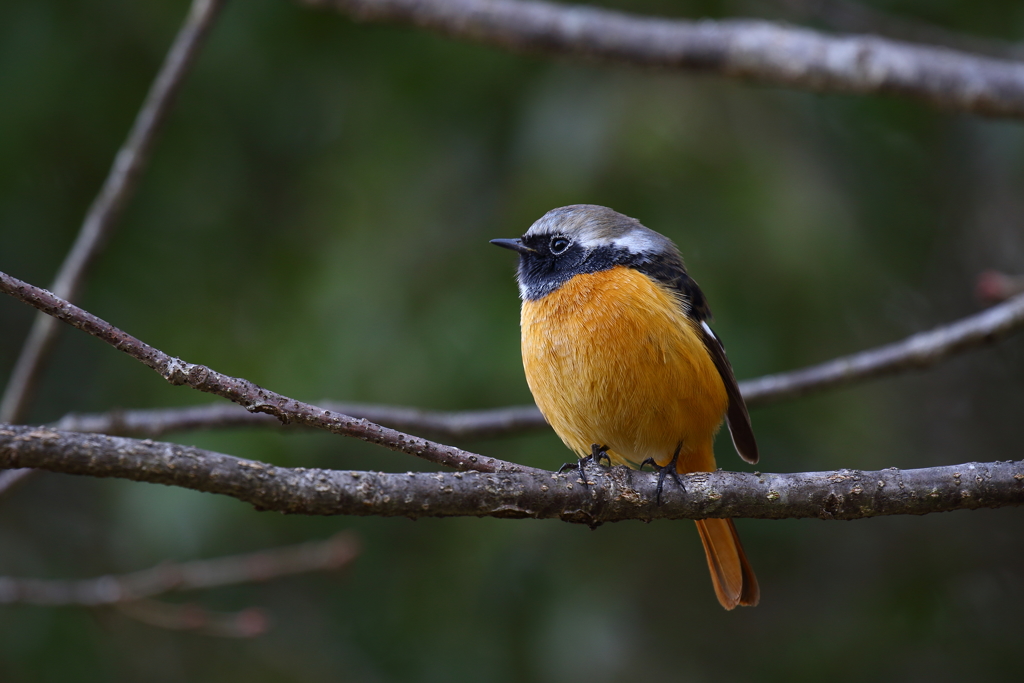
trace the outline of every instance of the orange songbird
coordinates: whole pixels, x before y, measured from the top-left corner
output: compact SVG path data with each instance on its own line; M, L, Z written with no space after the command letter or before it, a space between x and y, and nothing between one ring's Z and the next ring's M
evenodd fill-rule
M716 470L713 443L723 419L727 421L737 453L748 463L758 462L758 452L748 413L723 347L707 323L711 313L700 289L687 273L680 252L668 238L611 209L594 205L572 205L548 211L521 238L491 240L495 244L520 253L517 275L522 301L521 317L522 355L527 380L539 409L563 442L581 458L580 467L589 459L637 467L652 464L664 475ZM697 520L717 598L725 609L756 605L760 596L757 582L730 518Z

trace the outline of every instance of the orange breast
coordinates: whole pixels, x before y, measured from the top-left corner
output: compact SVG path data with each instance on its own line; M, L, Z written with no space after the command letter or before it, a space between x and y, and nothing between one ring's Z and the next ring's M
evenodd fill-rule
M637 465L648 457L664 466L681 442L679 472L714 470L713 440L727 408L726 390L693 322L684 315L677 296L634 269L619 267L597 273L578 275L543 299L523 302L521 317L522 349L526 377L538 407L566 445L580 455L589 454L593 443L608 447L613 463Z

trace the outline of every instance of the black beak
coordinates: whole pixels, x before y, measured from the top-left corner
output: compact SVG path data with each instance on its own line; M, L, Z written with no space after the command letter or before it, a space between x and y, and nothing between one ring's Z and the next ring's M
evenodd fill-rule
M523 244L521 238L516 238L514 239L496 239L490 240L490 243L498 246L516 251L521 254L533 253L536 251Z

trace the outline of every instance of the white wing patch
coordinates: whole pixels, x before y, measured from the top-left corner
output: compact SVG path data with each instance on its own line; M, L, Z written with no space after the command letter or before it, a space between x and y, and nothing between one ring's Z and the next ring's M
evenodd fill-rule
M637 231L633 231L623 236L613 239L612 244L618 247L625 248L632 253L636 254L648 252L657 252L661 250L661 246L651 233Z

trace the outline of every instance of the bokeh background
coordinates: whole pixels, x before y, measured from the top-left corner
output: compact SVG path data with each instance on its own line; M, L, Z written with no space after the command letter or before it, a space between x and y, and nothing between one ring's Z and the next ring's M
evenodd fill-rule
M334 399L454 410L530 403L519 359L514 257L486 240L518 235L550 207L583 202L609 205L674 238L706 293L740 379L802 366L894 340L977 311L972 288L980 270L1024 270L1024 125L980 119L897 99L815 95L703 77L534 58L452 41L407 28L363 25L279 0L249 0L228 5L181 96L137 194L87 287L83 306L160 349L304 400ZM275 620L271 632L254 640L223 639L151 628L111 612L70 608L0 607L0 681L696 681L1015 680L1020 674L1024 573L1021 511L1008 509L850 522L740 520L738 525L762 585L762 605L726 614L714 598L697 535L691 522L621 523L592 530L555 521L307 518L260 513L235 500L168 487L46 474L0 501L0 574L54 578L87 577L355 532L366 549L350 570L178 596L221 611L262 605ZM0 270L48 286L188 6L184 0L4 0L0 10ZM766 471L913 467L1020 458L1024 347L1017 336L928 370L758 409L752 415ZM72 412L206 403L211 398L168 384L136 362L70 329L63 336L30 418L42 423ZM281 465L406 471L431 467L413 458L325 434L232 429L178 436L179 441ZM1024 33L1024 5L1006 0L966 3L893 0L874 7L958 31L1015 41ZM554 468L570 456L552 433L458 444L528 465ZM644 0L615 7L668 16L778 16L778 3ZM32 317L27 306L0 299L0 378L8 376ZM746 469L722 437L718 462L728 469Z

